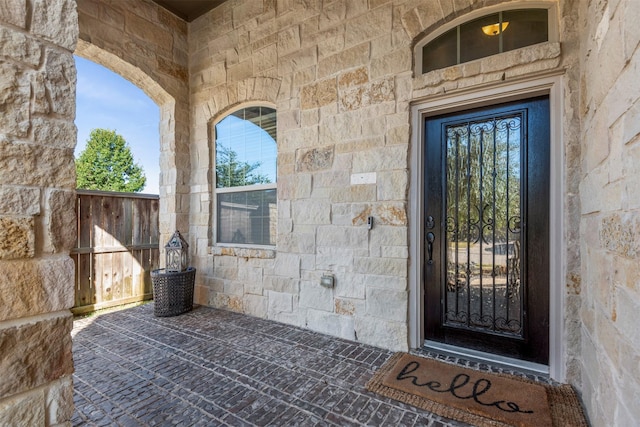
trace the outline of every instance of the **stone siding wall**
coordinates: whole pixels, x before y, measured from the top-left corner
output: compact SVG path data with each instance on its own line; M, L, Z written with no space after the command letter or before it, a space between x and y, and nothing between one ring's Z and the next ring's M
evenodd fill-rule
M77 54L102 65L112 70L138 86L160 107L160 200L160 243L161 249L176 229L187 234L188 227L190 163L189 150L189 119L187 23L149 0L137 0L110 2L95 0L78 0L78 18L80 30Z
M74 266L69 254L75 241L76 228L74 211L75 175L73 150L76 142L76 129L74 123L76 73L72 55L77 39L77 20L75 0L5 0L0 3L0 353L0 425L62 425L69 422L73 411L71 336L72 318L69 308L73 305Z
M581 220L582 290L583 303L580 315L582 326L582 348L583 398L593 425L637 425L640 414L640 322L637 317L640 312L640 87L638 83L640 74L640 27L640 2L633 0L596 2L583 7L582 20L582 90L580 113L583 117L582 140L582 163L583 175L580 187L582 214Z
M409 267L409 189L410 101L559 69L567 72L565 125L566 155L572 169L567 174L578 176L579 123L572 115L577 106L578 53L574 13L576 1L563 1L558 4L560 40L413 77L413 45L418 39L453 19L484 7L483 1L355 1L285 0L228 2L189 25L192 169L190 236L195 246L193 253L200 273L197 285L197 302L298 325L338 336L393 349L408 348ZM275 104L278 115L278 233L276 250L253 250L219 247L214 244L213 123L247 102ZM565 333L577 335L578 291L571 287L567 294L571 308ZM568 242L577 242L579 210L577 206L568 210ZM579 277L579 255L573 244L567 251L568 275ZM565 362L572 370L575 381L579 376L573 356L579 354L579 341L571 342ZM322 273L335 274L335 289L325 289L318 284ZM366 228L367 216L375 217L372 231ZM577 179L572 178L568 188L577 193Z

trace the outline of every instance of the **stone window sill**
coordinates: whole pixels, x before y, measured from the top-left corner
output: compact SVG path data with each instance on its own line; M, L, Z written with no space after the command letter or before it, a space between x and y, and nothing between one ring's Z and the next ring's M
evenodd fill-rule
M271 249L263 248L249 248L239 247L217 246L211 246L208 251L210 255L217 256L231 256L247 258L270 259L274 259L276 256L276 252L275 248Z

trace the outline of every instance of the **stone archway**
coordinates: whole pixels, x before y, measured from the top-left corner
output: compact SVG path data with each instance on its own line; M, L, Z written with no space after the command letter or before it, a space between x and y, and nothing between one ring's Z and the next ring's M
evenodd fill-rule
M189 186L191 170L190 151L188 70L187 57L187 28L186 23L154 3L137 0L129 2L93 2L78 0L78 20L81 36L75 53L109 68L142 89L160 107L160 246L164 244L176 228L187 234L189 227Z

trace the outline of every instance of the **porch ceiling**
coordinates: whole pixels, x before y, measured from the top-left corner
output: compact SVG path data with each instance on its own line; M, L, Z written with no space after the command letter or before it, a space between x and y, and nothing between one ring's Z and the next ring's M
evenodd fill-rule
M228 0L151 0L173 13L177 16L189 22L190 22L207 12L222 4Z

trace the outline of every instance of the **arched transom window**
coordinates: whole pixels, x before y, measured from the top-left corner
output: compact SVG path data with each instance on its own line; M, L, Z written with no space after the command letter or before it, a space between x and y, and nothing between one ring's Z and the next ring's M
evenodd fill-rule
M470 61L535 44L549 41L549 8L537 8L535 9L520 9L499 11L470 20L456 26L428 41L421 49L421 69L423 73Z
M216 242L223 244L258 246L275 246L277 210L276 177L277 144L276 129L276 112L273 108L262 106L253 106L238 110L226 116L215 125L215 169L216 191Z

